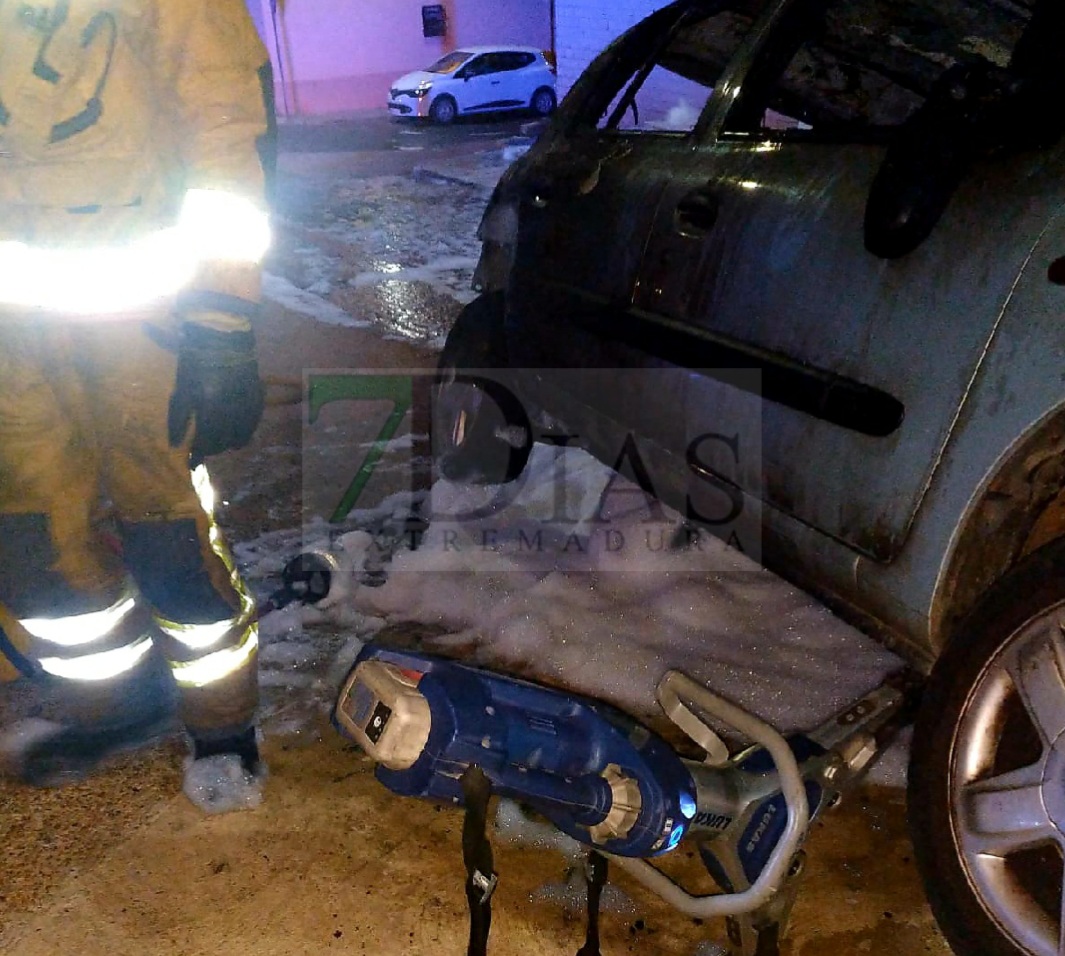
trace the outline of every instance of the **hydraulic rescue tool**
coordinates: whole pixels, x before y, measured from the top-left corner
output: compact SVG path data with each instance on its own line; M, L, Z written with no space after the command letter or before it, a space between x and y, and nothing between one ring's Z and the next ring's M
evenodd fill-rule
M463 843L471 921L469 955L485 953L490 919L490 898L497 881L485 829L490 795L509 797L536 810L567 835L590 847L588 939L578 956L598 955L597 905L610 859L688 917L725 916L735 956L770 956L776 952L795 895L808 823L861 774L898 728L908 723L918 685L903 674L891 679L812 732L783 737L768 724L674 669L659 681L656 696L667 717L701 750L702 759L685 759L661 737L613 707L594 700L440 658L372 645L363 649L343 685L334 714L335 723L377 763L376 778L394 793L449 802L466 807ZM690 893L645 860L672 851L683 840L692 840L722 894L698 896ZM754 743L734 754L712 724Z

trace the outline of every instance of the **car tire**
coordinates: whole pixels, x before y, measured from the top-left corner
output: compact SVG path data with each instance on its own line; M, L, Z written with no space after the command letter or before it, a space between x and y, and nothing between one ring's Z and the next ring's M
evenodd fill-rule
M446 95L440 95L432 103L430 107L429 114L430 119L435 123L441 125L448 125L455 121L458 114L458 109L457 104L453 97Z
M541 87L534 93L530 102L530 107L533 113L542 117L548 116L553 113L557 105L556 93L548 87Z
M1058 541L1034 553L991 590L935 663L918 718L909 771L908 811L916 858L933 912L954 952L968 956L1055 956L1061 951L1065 806L1065 542Z
M522 405L509 383L507 356L503 327L503 293L493 292L481 296L463 309L448 336L439 361L436 386L433 397L432 432L433 455L439 474L452 481L474 484L502 484L515 480L525 468L532 448L531 425ZM493 375L476 375L477 370L495 370Z

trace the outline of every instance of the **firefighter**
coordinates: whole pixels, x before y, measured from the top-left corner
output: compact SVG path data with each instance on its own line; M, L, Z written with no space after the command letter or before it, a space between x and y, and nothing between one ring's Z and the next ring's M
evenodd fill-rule
M33 0L0 4L0 656L0 678L21 674L44 681L47 695L66 703L66 719L26 738L13 767L28 782L50 784L83 773L116 748L142 740L178 714L192 742L185 792L209 809L225 809L225 798L191 781L212 760L239 761L240 785L253 797L262 775L255 728L257 635L253 606L216 523L206 457L248 443L264 408L252 329L259 302L260 262L269 242L262 158L268 153L266 100L272 93L267 56L242 0ZM115 532L109 542L100 533L103 517Z

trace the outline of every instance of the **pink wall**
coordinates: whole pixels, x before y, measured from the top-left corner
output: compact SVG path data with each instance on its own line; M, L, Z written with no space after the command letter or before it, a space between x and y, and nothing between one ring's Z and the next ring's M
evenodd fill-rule
M401 74L427 65L444 53L464 45L483 43L516 43L551 48L551 0L445 0L449 33L443 38L422 37L421 0L286 0L278 5L276 37L270 26L270 0L262 0L267 37L278 83L278 110L294 115L317 114L384 107L389 84ZM286 86L280 86L283 72Z

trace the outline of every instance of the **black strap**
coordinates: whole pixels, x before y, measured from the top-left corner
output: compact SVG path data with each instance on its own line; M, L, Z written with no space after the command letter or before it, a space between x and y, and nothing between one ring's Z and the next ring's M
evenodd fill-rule
M465 810L462 837L463 860L467 873L465 888L470 914L470 930L467 956L486 956L491 920L490 900L498 881L494 868L493 853L486 834L488 806L491 795L491 781L478 766L469 766L460 779L464 796Z
M593 849L586 860L587 894L587 926L585 943L576 956L600 956L599 919L599 909L602 890L607 881L608 869L608 859Z
M0 657L5 658L23 677L40 680L50 678L38 663L25 656L16 646L0 626Z
M758 916L758 910L753 914L744 914L738 917L732 916L726 918L727 935L734 952L753 952L754 956L780 956L781 923L777 921L763 921Z

